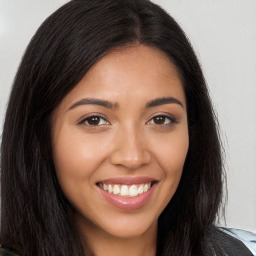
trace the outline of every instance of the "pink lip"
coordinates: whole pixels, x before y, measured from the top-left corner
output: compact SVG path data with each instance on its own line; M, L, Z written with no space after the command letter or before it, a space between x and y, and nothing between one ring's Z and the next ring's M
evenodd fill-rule
M123 210L129 210L127 211L137 210L145 206L150 199L155 190L157 183L154 183L150 189L146 192L135 197L124 197L110 193L98 187L99 191L101 194L105 199L107 201L113 205ZM121 184L123 183L117 182L113 182L113 183L117 184ZM130 183L133 184L137 184L135 183ZM111 182L112 183L112 179Z

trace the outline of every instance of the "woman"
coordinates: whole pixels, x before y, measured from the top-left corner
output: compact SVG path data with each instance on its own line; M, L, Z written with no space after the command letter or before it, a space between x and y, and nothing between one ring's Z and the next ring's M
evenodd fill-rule
M208 94L203 75L193 50L184 34L175 21L158 6L146 0L112 0L102 1L74 0L60 8L43 23L27 48L15 80L7 110L2 139L1 156L2 207L1 214L1 245L21 255L213 255L251 255L248 249L240 242L214 226L222 195L222 165L221 150L215 117Z

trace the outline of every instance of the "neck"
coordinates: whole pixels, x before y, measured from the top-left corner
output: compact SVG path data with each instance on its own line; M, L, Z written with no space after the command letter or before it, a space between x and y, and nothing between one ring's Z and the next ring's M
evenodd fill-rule
M96 229L90 225L87 224L85 228L81 230L86 246L85 247L85 255L92 256L132 256L142 256L140 255L154 256L156 255L157 235L157 221L145 232L135 237L119 237L113 236L100 229Z

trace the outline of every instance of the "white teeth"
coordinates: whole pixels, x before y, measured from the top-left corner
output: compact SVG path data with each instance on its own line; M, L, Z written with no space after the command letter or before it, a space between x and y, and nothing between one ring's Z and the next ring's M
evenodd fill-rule
M141 186L138 188L138 194L142 194L144 192L143 187L143 185L139 185Z
M143 191L146 192L147 192L149 188L148 184L145 184L143 188Z
M128 186L127 185L123 185L122 187L121 185L121 191L120 195L123 196L128 196L129 194Z
M140 184L134 185L136 184L130 185L111 184L109 184L99 183L99 187L109 193L126 197L134 197L144 193L148 191L151 187L151 182L144 184Z
M112 193L112 185L109 184L108 187L108 192L111 193Z
M129 196L132 197L139 195L138 194L138 190L136 185L132 185L129 189Z
M120 189L118 185L114 185L113 190L113 194L119 194L120 193Z

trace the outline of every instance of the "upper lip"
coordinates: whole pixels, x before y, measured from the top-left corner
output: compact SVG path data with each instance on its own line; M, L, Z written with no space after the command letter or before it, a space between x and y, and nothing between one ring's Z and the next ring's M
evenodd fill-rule
M136 184L142 184L152 182L157 182L157 180L153 178L149 177L142 176L140 177L117 177L105 179L98 182L96 183L111 184L123 184L127 185Z

